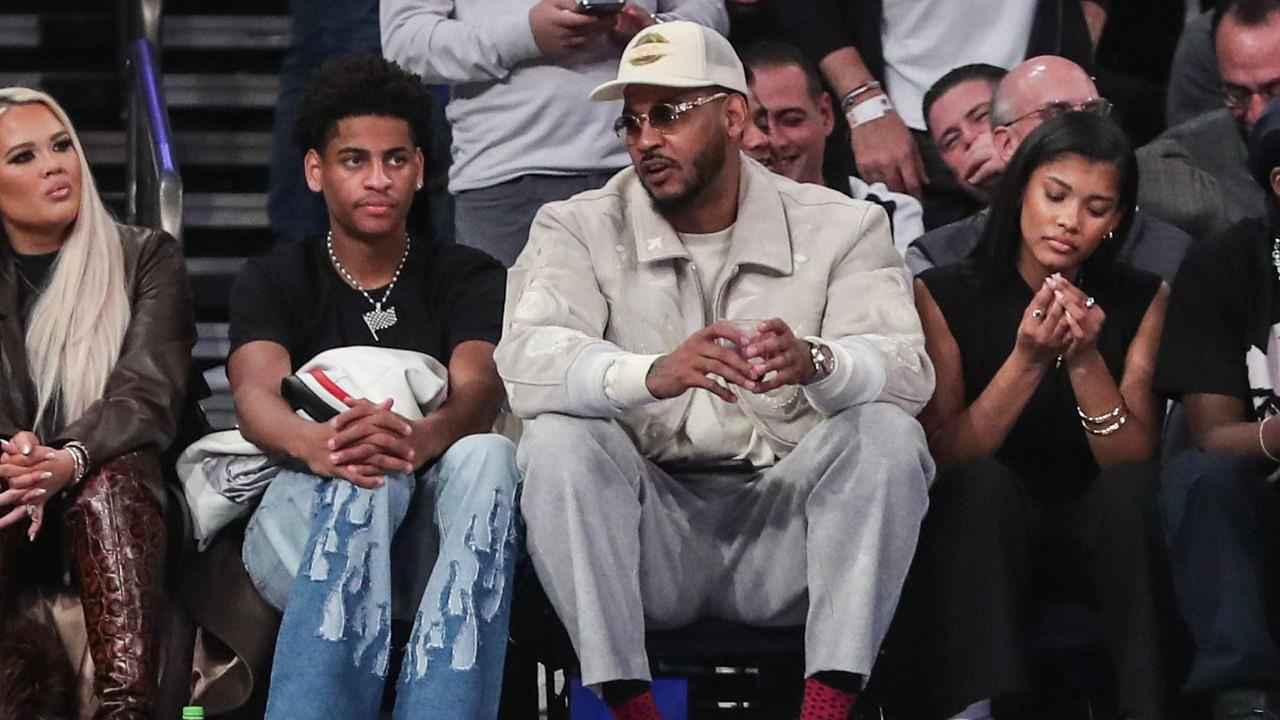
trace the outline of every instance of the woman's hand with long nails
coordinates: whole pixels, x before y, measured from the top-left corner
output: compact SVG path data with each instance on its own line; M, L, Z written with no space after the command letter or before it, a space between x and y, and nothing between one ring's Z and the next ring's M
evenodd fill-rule
M40 439L33 433L25 431L16 434L7 441L0 441L0 483L4 483L0 496L0 529L20 522L25 516L31 523L28 532L29 539L34 539L42 525L45 505L48 500L74 481L75 464L67 451L42 445Z

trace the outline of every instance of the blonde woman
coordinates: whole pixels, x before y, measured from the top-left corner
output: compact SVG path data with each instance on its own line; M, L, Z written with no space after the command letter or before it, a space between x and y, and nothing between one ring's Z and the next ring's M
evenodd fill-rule
M71 122L53 99L32 89L0 88L0 439L0 617L19 591L40 580L39 572L59 575L68 554L79 585L95 673L96 719L153 718L156 695L152 643L165 546L159 453L173 440L195 337L182 252L174 239L159 232L116 224L102 204Z

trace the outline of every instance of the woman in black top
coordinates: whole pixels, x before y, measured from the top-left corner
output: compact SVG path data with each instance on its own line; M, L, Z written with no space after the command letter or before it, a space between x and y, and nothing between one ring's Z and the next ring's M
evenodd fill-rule
M935 396L920 416L940 471L914 570L916 592L904 600L904 623L917 632L909 653L914 672L930 680L917 714L948 715L972 705L979 716L995 701L1027 690L1022 627L1031 599L1053 592L1091 601L1099 612L1117 672L1119 717L1164 718L1163 619L1169 616L1156 563L1160 541L1154 510L1154 478L1146 466L1157 453L1160 405L1152 391L1152 375L1168 290L1157 277L1113 262L1135 208L1137 162L1121 131L1107 120L1078 112L1048 121L1028 137L1014 157L994 201L982 243L966 262L929 270L916 281L917 304L938 378Z

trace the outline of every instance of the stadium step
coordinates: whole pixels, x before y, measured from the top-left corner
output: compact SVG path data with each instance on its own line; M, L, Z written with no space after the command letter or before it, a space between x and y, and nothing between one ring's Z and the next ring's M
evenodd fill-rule
M270 132L233 132L192 131L175 133L174 140L176 157L180 167L227 166L265 167L270 160ZM127 159L127 138L124 130L114 131L89 131L81 133L81 141L91 162L95 168L102 166L125 166Z
M271 246L266 207L267 178L271 152L271 124L279 90L278 70L289 42L290 19L286 0L229 0L219 3L167 1L162 33L165 92L174 134L175 153L184 179L184 239L199 331L195 357L214 395L202 403L207 418L216 428L235 426L234 410L223 364L229 347L226 310L231 284L245 257L257 254Z

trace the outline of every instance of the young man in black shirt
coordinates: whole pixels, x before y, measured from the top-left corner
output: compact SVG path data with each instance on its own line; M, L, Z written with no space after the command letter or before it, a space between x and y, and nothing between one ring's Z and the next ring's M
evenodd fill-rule
M243 555L246 568L265 598L285 612L276 647L267 718L377 718L389 653L392 596L417 569L413 563L398 563L400 550L420 555L439 533L439 554L420 600L400 675L395 718L439 717L445 706L450 717L491 719L496 715L506 641L515 540L512 502L517 478L512 443L488 432L499 412L503 391L491 356L500 334L505 270L480 251L408 237L405 217L424 172L421 127L427 97L418 79L378 57L361 57L330 63L317 74L299 106L297 138L305 153L305 176L311 189L324 194L331 230L250 261L236 280L231 303L229 372L242 434L288 467L272 480L246 531ZM447 366L448 398L439 408L411 421L388 401L347 399L349 409L325 423L300 418L281 395L281 381L321 351L353 345L423 352Z
M1212 698L1216 720L1280 717L1280 655L1273 623L1280 577L1280 498L1272 484L1280 458L1280 422L1273 421L1280 408L1276 390L1280 375L1280 102L1276 101L1254 128L1249 146L1252 175L1268 191L1268 217L1240 222L1214 241L1192 248L1175 279L1157 366L1156 387L1183 402L1192 439L1197 447L1169 462L1162 476L1161 503L1168 534L1178 601L1195 643L1195 660L1186 691Z

